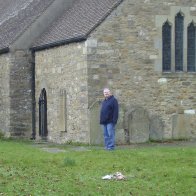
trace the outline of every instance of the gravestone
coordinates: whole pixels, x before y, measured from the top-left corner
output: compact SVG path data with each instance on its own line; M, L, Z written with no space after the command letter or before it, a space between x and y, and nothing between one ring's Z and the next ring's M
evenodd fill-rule
M90 108L89 114L90 122L90 144L99 145L103 145L104 142L103 137L103 132L100 124L99 123L100 108L101 106L99 101L96 101ZM122 106L120 104L119 106L119 115L118 122L115 128L115 139L116 144L125 144L125 132L123 126L124 110Z
M125 135L125 131L123 125L125 111L123 105L119 104L119 116L117 124L115 128L115 140L116 144L126 144Z
M160 118L159 116L153 116L152 118L151 116L150 127L150 139L156 141L161 141L163 138L163 130L164 126L163 122Z
M192 115L186 114L188 115L185 114L186 119L190 120L189 121L189 134L190 134L189 138L192 140L196 141L196 128L195 130L196 124L196 114Z
M101 128L101 125L99 123L100 107L100 102L98 101L94 103L93 103L89 110L90 127L90 144L99 145L103 144L103 132Z
M175 139L188 139L190 136L190 116L188 119L188 115L182 114L176 114L172 116L172 138Z
M148 114L146 110L145 110L141 107L135 107L129 115L128 117L128 121L129 139L130 143L143 143L148 141L149 139L149 126L150 124Z

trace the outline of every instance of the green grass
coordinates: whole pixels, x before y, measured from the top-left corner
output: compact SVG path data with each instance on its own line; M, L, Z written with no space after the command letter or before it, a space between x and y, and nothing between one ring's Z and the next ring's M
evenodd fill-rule
M68 146L64 146L65 152L55 153L45 152L31 143L25 142L8 141L0 140L0 195L7 196L31 196L43 196L85 195L123 195L146 196L161 195L165 196L180 195L191 196L196 195L196 150L194 146L174 147L162 147L155 146L124 149L118 149L114 151L105 151L100 148L90 147L88 151L77 151ZM126 180L121 181L113 180L101 180L102 176L114 173L118 171L126 176Z

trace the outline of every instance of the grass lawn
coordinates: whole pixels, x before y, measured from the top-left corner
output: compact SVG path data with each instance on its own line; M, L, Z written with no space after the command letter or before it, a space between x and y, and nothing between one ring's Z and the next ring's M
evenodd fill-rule
M196 150L195 146L166 146L158 146L127 148L118 148L114 151L105 151L101 148L89 147L84 147L89 150L74 150L73 146L60 146L64 151L57 153L53 153L45 151L39 147L36 147L33 142L21 142L0 140L0 195L7 196L43 196L57 196L72 195L76 196L97 195L115 195L152 196L154 195L171 196L175 195L196 196ZM117 173L115 172L120 172L127 177L125 180L101 180L104 175Z

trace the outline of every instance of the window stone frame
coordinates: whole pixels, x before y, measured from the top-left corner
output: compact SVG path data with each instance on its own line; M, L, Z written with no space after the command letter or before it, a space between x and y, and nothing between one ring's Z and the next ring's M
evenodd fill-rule
M155 71L165 74L169 73L182 74L184 73L195 74L196 72L187 72L187 50L188 52L187 43L187 30L188 26L191 22L192 21L196 22L196 16L194 16L190 15L190 13L191 7L172 6L170 9L170 11L169 15L156 15L155 18L155 23L157 30L158 33L156 38L155 39L154 43L155 47L158 51L158 57L156 61L155 62L155 68L154 66ZM184 45L183 52L183 71L181 72L176 72L175 69L175 17L179 12L183 13L184 17L184 21L183 38L183 47ZM172 30L171 45L171 71L169 72L163 72L162 67L162 28L163 24L168 20L171 25Z

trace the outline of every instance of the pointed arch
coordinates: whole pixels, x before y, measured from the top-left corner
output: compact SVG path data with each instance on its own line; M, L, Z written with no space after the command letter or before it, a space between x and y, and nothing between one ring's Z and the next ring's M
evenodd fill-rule
M184 23L184 14L180 11L176 14L175 19L175 70L178 71L183 71L183 39Z
M41 91L39 99L39 137L40 135L43 139L47 137L48 133L47 124L47 95L46 90L44 87Z
M187 54L187 71L190 72L195 72L196 70L196 26L194 22L193 21L188 25L187 32L187 51L188 49Z
M162 29L162 70L165 71L171 71L171 34L172 36L171 27L172 25L170 24L168 20L163 24Z

